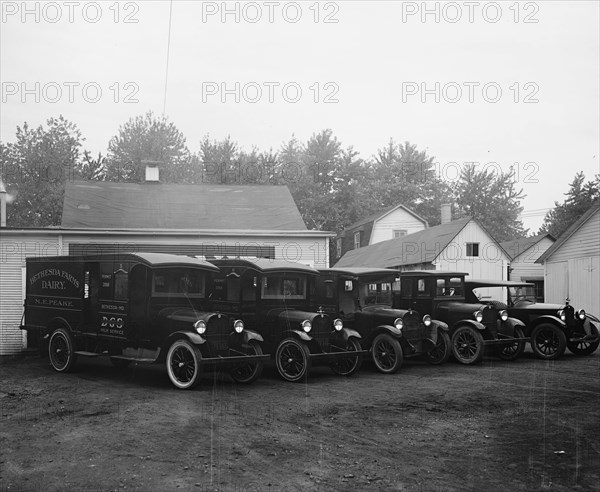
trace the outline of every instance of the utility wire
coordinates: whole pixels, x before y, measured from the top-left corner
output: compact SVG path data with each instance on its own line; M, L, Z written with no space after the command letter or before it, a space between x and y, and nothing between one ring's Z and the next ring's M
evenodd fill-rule
M166 67L165 74L164 93L163 110L162 114L165 115L166 107L167 92L168 78L169 66L170 50L171 30L172 8L173 4L173 0L171 0L170 3L169 19L168 38L167 48Z

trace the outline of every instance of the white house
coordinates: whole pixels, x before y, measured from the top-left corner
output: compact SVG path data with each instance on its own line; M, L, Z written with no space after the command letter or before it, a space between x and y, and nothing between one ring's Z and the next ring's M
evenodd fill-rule
M554 244L555 238L549 234L543 234L541 235L533 236L500 243L501 246L511 258L509 270L509 276L508 280L519 281L524 281L532 283L536 286L536 299L540 302L544 302L544 266L536 262L539 257Z
M468 273L473 279L487 279L506 280L510 258L499 244L474 218L464 218L439 225L402 237L385 241L358 249L349 251L335 264L336 267L363 266L392 268L401 270L450 270Z
M582 308L596 316L600 315L600 203L597 202L578 220L566 231L555 242L536 262L544 264L545 274L545 298L547 302L556 303L563 303L568 296L572 304L577 310Z
M390 239L405 236L422 230L428 227L428 222L404 205L399 204L373 214L357 222L346 227L335 239L336 250L334 260L341 258L347 251L374 244Z

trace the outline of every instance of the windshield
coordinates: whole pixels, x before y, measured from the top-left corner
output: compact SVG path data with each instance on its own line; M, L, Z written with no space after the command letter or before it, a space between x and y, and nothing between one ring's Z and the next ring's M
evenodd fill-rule
M186 297L203 298L205 295L205 273L201 270L186 268L165 268L155 270L153 274L152 289L153 295L160 296Z
M362 284L359 286L359 294L360 300L362 305L379 304L383 304L391 306L392 302L392 283L388 281L378 281Z
M436 278L436 297L463 296L464 296L464 291L463 282L461 277L446 277L442 278Z
M266 275L263 279L261 287L261 297L264 299L306 299L306 277L299 275Z
M518 302L524 300L528 300L532 302L536 302L536 289L534 285L529 286L509 287L509 298L512 303Z

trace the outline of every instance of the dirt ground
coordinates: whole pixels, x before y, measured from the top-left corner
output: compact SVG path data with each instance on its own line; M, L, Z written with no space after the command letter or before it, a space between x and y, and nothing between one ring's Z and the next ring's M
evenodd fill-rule
M523 358L511 363L487 357L479 366L464 366L454 362L434 367L421 360L409 360L395 376L381 375L368 363L357 376L349 379L335 377L327 367L314 369L308 384L283 383L272 368L266 368L262 378L250 386L235 385L226 375L207 374L199 387L190 392L173 389L162 366L137 366L119 370L103 359L79 359L75 372L66 375L52 372L46 359L35 356L5 359L0 362L0 491L185 490L264 491L311 490L401 490L405 491L466 490L600 490L600 352L580 359L568 354L556 362L537 361L528 350Z

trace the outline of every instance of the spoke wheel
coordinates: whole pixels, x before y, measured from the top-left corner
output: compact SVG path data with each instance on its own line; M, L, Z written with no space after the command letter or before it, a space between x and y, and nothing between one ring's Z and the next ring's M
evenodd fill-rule
M531 346L533 351L538 358L549 360L553 360L558 358L564 353L566 346L566 337L563 331L555 325L547 323L542 323L533 330L531 337Z
M386 334L380 334L374 339L372 347L372 357L376 367L381 373L392 374L399 370L403 362L403 355L402 348L398 340Z
M68 330L62 328L58 328L52 334L48 346L48 350L50 363L54 370L58 372L67 372L71 371L76 360L76 356L74 353L74 346L73 339Z
M498 357L503 360L510 361L515 360L523 354L525 347L526 343L525 339L520 341L516 341L508 345L503 346L499 349L498 353ZM520 327L516 327L514 334L515 338L524 338L524 333Z
M452 350L451 345L451 341L449 336L447 332L442 330L438 330L438 333L436 345L433 349L426 354L427 361L433 365L438 365L447 362L451 355Z
M260 359L255 361L248 361L232 369L231 376L237 383L249 384L255 381L259 378L263 370L263 363ZM247 349L244 351L246 355L262 355L263 353L261 346L257 340L248 340Z
M482 360L484 350L483 337L476 329L469 326L463 326L454 331L452 338L452 351L454 356L458 362L468 365L477 363Z
M290 338L282 341L277 348L275 357L277 369L283 379L290 382L298 382L306 379L310 370L310 361L308 349L305 344L295 339Z
M167 371L172 384L179 389L190 389L197 385L199 381L201 372L200 364L201 360L201 355L199 349L186 340L181 339L174 342L169 349L166 360Z
M336 359L331 365L331 368L334 373L341 376L351 376L358 372L362 364L363 358L361 353L356 355L350 355ZM357 352L362 350L360 342L356 338L352 337L347 340L345 350L349 352Z
M583 341L578 342L567 342L567 346L570 351L576 355L589 355L593 353L597 349L600 344L600 341L591 342Z

